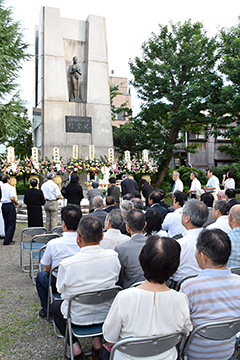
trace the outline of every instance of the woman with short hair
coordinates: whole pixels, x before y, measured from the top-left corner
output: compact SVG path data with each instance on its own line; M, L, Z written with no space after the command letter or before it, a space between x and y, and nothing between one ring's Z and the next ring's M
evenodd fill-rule
M128 337L145 337L157 335L165 335L184 330L188 333L192 330L188 300L184 294L175 291L168 288L165 283L177 269L180 259L180 246L178 242L170 238L153 235L147 241L140 254L139 258L146 280L139 286L123 290L118 293L110 309L103 326L104 339L109 343L103 345L102 352L109 350L109 345L112 346L121 339ZM175 347L157 356L152 357L151 359L164 359L173 360L177 359L177 351ZM128 356L116 351L115 356L116 360L123 359L128 359Z

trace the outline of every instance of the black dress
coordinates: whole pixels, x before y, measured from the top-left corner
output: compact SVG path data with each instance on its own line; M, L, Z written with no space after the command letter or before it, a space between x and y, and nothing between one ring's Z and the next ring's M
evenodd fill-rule
M27 206L28 214L28 227L43 227L42 204L43 206L45 202L44 196L42 191L35 188L32 188L25 191L24 202Z
M67 185L66 190L66 197L68 201L67 200L67 204L74 204L80 206L80 203L84 196L83 195L82 186L79 184L72 184L71 182Z

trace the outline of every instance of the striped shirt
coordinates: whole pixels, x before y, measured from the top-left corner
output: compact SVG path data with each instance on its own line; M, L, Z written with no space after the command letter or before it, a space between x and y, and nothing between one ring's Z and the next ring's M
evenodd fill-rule
M231 273L229 269L224 270L212 269L204 269L196 278L188 280L181 286L181 291L186 294L189 300L190 314L191 320L194 327L208 322L226 320L231 319L236 317L240 317L240 277ZM188 355L188 360L201 360L205 359L218 360L225 360L230 358L234 351L234 347L235 337L229 340L219 341L212 341L196 335L189 347L187 355Z
M228 234L230 238L231 242L231 248L232 246L231 254L228 261L227 266L227 267L231 268L232 267L236 267L240 266L240 227L235 227L237 228L232 229Z

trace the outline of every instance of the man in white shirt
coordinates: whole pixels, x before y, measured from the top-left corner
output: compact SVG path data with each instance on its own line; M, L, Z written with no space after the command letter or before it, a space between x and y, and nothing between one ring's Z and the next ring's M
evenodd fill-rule
M172 178L174 182L173 189L172 188L172 193L176 192L174 191L179 191L183 192L183 183L180 179L180 175L179 172L175 171L174 170L172 177Z
M190 175L190 179L192 180L190 190L186 193L191 194L191 198L196 198L196 195L197 191L201 190L201 184L199 180L197 179L198 175L196 172L192 172Z
M214 218L216 221L213 223L207 226L206 228L210 230L211 229L217 228L222 230L228 234L231 230L231 227L229 226L228 217L229 211L231 207L229 203L225 200L220 200L216 201L213 207L212 213Z
M177 240L181 246L180 261L179 267L172 277L176 282L185 277L191 275L195 275L199 274L201 270L198 265L195 256L197 239L199 234L202 230L203 225L207 219L208 215L208 209L206 205L199 200L191 199L186 202L183 207L182 214L182 224L186 229L185 235L181 238Z
M41 303L42 308L39 312L39 316L43 318L47 317L47 305L49 282L49 274L51 269L59 265L60 261L67 257L75 255L80 249L79 248L76 241L77 235L77 227L79 222L82 215L80 208L73 205L68 205L62 208L61 212L62 226L63 232L62 237L51 240L47 243L47 247L42 258L41 262L43 265L44 271L40 271L37 275L36 280L36 286ZM53 272L52 281L52 286L56 291L56 282L57 274Z
M2 183L3 183L1 188L2 194L1 200L2 206L2 212L4 221L5 229L5 236L4 240L3 245L11 245L15 243L12 239L14 235L16 223L16 215L15 204L17 207L18 203L16 200L16 194L15 190L13 186L11 186L10 177L9 175L3 175L2 178Z
M118 280L120 270L121 266L116 252L111 249L102 249L99 244L103 237L101 221L97 217L90 215L86 215L81 220L78 226L77 233L77 243L80 248L79 252L73 256L62 260L59 267L57 282L57 290L61 295L62 301L54 301L52 305L52 313L54 320L62 335L65 335L67 311L68 307L68 301L71 296L76 294L98 290L113 288ZM71 317L74 324L82 325L86 325L90 323L100 323L104 321L111 305L107 302L97 306L81 305L76 303L72 305ZM74 357L82 353L80 345L77 338L73 337L73 345ZM99 350L101 346L101 342L99 338L94 338L93 345L95 350Z
M44 207L44 209L46 213L46 223L45 225L49 233L55 226L59 225L58 224L58 199L60 198L61 194L60 190L57 184L54 183L54 177L55 177L54 173L48 173L47 176L47 181L42 185L41 189L44 195L44 197L46 201Z
M104 227L106 231L104 234L103 239L100 243L100 246L104 249L115 249L116 246L124 242L129 240L129 236L125 235L121 233L120 229L123 224L124 220L124 218L120 210L118 209L114 209L106 216L105 220L105 224Z
M180 192L174 192L172 196L173 200L173 204L174 212L168 213L165 218L162 225L162 230L164 230L168 232L168 236L171 237L184 233L186 230L181 221L182 217L182 211L184 203L186 199L184 199L184 194L185 196L187 195Z
M220 189L219 179L214 175L214 171L211 169L209 169L207 173L208 179L207 185L204 187L204 191L209 192L211 192L214 197L215 202L217 200L217 196L218 192Z

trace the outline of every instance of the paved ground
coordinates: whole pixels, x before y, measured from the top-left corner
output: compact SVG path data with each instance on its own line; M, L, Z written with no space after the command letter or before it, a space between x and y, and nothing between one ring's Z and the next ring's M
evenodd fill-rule
M12 246L2 246L2 239L0 242L0 272L1 276L0 285L0 359L9 360L17 360L28 359L37 360L46 359L50 360L63 359L64 340L55 336L53 330L52 324L43 319L39 318L38 313L40 305L35 286L27 273L23 273L20 267L20 235L21 231L27 224L17 224L14 240L17 242ZM89 350L90 342L83 340L84 350Z

